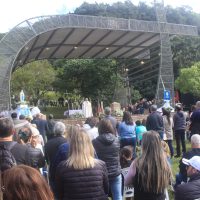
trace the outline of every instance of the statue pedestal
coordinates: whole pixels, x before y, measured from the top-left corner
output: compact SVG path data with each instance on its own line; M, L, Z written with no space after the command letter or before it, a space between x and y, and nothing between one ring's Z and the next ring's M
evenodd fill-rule
M32 116L30 110L30 109L27 104L19 104L17 107L16 111L18 115L18 116L23 115L27 117Z

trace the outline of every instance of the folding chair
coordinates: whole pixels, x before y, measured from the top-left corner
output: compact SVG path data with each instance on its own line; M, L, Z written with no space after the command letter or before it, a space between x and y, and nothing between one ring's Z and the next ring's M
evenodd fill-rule
M122 195L126 198L134 197L134 187L130 186L124 186L124 195ZM122 175L125 177L126 174L128 173L129 167L127 168L123 168L122 171Z

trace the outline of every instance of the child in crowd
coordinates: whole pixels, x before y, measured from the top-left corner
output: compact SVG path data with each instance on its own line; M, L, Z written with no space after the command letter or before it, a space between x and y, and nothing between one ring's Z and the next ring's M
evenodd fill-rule
M147 131L146 127L142 124L140 120L137 120L136 123L136 131L135 129L136 133L137 139L139 145L141 145L141 142L143 134Z
M130 146L124 146L120 151L120 162L121 168L125 168L130 167L130 166L132 162L133 156L132 158L133 152L133 148Z

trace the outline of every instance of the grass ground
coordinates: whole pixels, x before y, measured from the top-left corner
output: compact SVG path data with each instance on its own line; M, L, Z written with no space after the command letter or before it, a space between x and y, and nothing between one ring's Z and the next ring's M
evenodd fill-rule
M174 178L175 181L175 176L179 171L179 162L181 158L172 158L172 170ZM172 192L169 188L169 194L170 200L173 200L174 198L174 192ZM189 142L190 141L186 141L186 149L188 152L191 148L191 146ZM174 139L173 143L174 151L176 155L175 141Z

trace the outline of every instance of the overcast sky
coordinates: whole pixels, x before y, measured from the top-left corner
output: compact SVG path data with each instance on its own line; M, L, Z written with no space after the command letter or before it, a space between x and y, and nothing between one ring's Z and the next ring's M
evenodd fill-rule
M61 14L65 14L69 12L74 12L75 8L80 6L84 1L84 0L83 0L6 0L1 2L0 11L0 32L4 32L8 31L18 24L27 19L38 16L45 15ZM170 5L174 7L178 7L184 5L190 6L195 12L200 13L200 4L198 0L165 0L165 5ZM95 3L93 2L102 3L100 2L107 3L111 4L118 1L116 0L98 0L94 1L90 0L86 0L85 1L89 3ZM147 3L151 3L154 1L152 0L140 0ZM133 3L137 5L139 0L132 0Z

